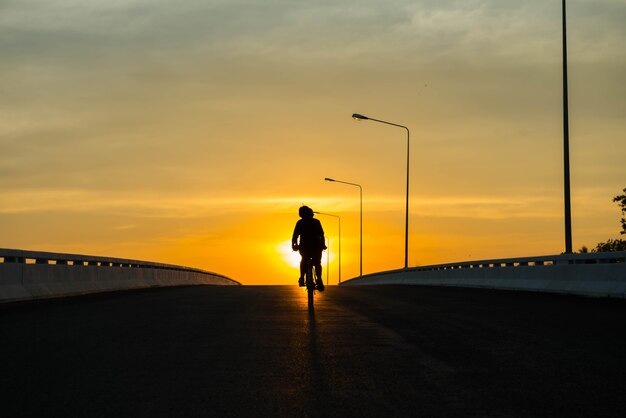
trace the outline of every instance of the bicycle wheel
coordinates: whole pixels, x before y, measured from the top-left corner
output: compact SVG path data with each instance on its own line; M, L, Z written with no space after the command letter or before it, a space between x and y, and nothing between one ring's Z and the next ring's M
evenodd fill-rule
M315 280L313 270L313 265L310 259L307 264L306 277L306 285L308 297L308 303L310 308L312 308L314 303Z

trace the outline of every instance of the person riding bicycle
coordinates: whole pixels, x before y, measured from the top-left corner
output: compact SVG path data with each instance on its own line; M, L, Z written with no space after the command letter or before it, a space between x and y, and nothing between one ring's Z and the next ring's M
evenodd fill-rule
M292 238L292 247L293 251L299 251L302 258L300 265L300 276L298 282L299 286L304 286L304 278L307 260L312 259L315 270L316 282L316 288L320 291L324 291L324 286L322 278L322 268L321 263L322 251L326 249L324 233L322 226L319 220L314 218L314 211L306 205L299 208L299 215L301 219L297 221Z

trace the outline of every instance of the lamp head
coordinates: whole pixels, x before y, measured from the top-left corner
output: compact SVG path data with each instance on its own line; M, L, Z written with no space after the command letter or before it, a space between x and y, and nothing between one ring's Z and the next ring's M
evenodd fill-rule
M367 120L370 119L366 116L360 114L354 113L352 116L353 119L358 120Z

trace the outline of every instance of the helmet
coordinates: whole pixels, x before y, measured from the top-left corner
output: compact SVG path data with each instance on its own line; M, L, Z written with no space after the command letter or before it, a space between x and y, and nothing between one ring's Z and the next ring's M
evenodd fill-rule
M312 218L314 215L314 213L312 209L307 206L304 206L304 205L299 208L299 216L302 218Z

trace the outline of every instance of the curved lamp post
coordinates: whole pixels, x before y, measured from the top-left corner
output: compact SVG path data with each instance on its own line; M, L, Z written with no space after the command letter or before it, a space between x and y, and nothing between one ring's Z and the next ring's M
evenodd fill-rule
M405 129L407 133L407 153L406 176L406 199L405 222L405 250L404 269L408 268L408 238L409 202L409 178L410 156L410 135L409 128L405 126L381 120L376 119L359 114L356 113L351 116L356 120L369 120Z
M335 182L345 184L358 187L360 191L360 276L362 276L362 253L363 249L362 240L363 236L362 232L362 217L363 213L362 198L362 186L359 184L338 180L326 177L324 181Z
M337 218L338 222L338 266L339 264L338 271L338 282L340 285L341 281L341 218L337 215L323 212L315 211L314 212L315 214L333 217ZM328 272L328 267L327 270Z

